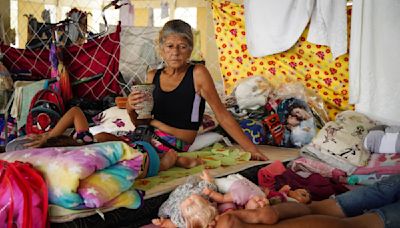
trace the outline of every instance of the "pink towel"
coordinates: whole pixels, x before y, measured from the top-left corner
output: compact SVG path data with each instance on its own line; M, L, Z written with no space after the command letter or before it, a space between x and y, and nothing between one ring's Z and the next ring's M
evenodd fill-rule
M295 172L299 175L304 178L306 178L312 174L313 173L318 173L322 175L324 177L332 177L336 179L337 179L341 176L346 176L345 172L339 169L335 168L331 166L326 163L318 161L313 159L302 157L298 159L297 159L292 162L291 170Z
M258 183L261 187L270 189L274 187L275 180L275 176L277 176L283 174L286 170L286 169L282 162L278 160L262 168L258 171Z

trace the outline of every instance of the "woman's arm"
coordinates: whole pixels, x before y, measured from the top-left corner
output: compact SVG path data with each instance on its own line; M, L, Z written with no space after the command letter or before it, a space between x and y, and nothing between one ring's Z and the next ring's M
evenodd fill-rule
M210 74L204 65L196 65L194 72L195 84L196 90L207 102L210 105L216 116L216 118L219 123L224 129L244 150L250 152L253 160L268 160L268 158L260 152L257 148L245 135L239 125L222 103L218 95L213 81Z

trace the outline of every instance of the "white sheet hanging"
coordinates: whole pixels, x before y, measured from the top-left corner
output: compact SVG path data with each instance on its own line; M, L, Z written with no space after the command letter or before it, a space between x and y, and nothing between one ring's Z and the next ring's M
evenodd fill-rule
M245 10L244 10L246 30L246 36L247 44L250 54L255 57L260 57L286 51L294 45L304 30L311 16L311 14L314 4L314 0L278 0L245 0L244 3Z
M333 59L347 52L347 27L346 0L282 0L278 1L274 0L244 0L245 11L246 38L249 51L254 57L261 57L282 52L291 48L298 40L311 18L309 33L307 39L310 42L323 45L327 45L331 47Z
M400 124L400 69L399 65L400 55L400 1L396 0L354 0L353 3L351 28L349 77L350 103L355 104L356 110L369 116L389 124Z
M347 53L347 15L346 8L347 0L316 0L314 9L312 13L307 40L312 43L329 46L331 50L332 54L332 58L334 59L343 54Z

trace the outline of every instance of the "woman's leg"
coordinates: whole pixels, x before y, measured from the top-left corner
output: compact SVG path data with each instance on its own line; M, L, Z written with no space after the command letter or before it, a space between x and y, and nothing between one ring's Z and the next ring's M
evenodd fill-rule
M375 213L369 213L354 217L350 218L339 218L331 216L321 215L308 215L285 220L283 220L278 223L273 225L261 224L256 224L246 223L233 214L228 213L223 215L218 219L216 228L220 227L233 228L237 227L244 228L282 228L313 227L317 228L321 227L328 228L341 228L345 227L358 228L383 228L384 224L381 218Z

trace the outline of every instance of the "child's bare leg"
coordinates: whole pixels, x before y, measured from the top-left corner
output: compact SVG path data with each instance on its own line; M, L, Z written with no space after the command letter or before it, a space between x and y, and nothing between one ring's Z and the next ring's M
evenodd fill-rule
M78 107L73 107L67 111L61 118L57 123L54 128L47 133L40 136L41 137L35 136L29 136L33 141L30 143L25 144L25 146L30 147L40 147L46 143L47 139L54 137L60 136L64 133L66 129L73 126L77 132L83 131L87 131L89 130L89 126L86 118L84 114L80 108Z
M80 108L78 107L73 107L67 111L61 118L57 123L55 127L50 132L50 133L49 137L53 137L58 136L63 134L67 128L73 126L77 132L90 130L89 129L89 127L88 122L84 114Z
M177 152L173 150L170 150L164 154L160 159L160 171L163 171L168 169L174 166L176 163L178 157Z
M200 165L204 163L202 159L198 158L185 157L183 156L178 156L175 165L179 167L187 168L192 168L196 166Z
M95 135L94 134L94 139L95 138L97 142L101 142L116 141L124 141L123 139L117 136L110 133L104 132L100 132L102 133L99 133Z

